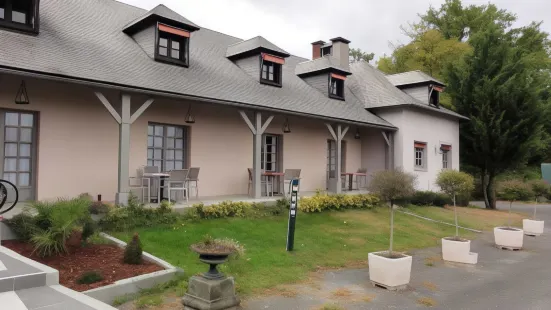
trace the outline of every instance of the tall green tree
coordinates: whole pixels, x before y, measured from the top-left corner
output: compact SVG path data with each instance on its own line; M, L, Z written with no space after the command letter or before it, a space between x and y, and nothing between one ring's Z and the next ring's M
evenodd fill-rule
M466 43L451 39L446 39L440 31L432 29L422 34L411 42L396 49L390 59L379 59L378 66L380 70L387 73L397 73L414 70L420 70L432 76L440 79L444 77L444 70L449 63L458 59L470 51L470 46Z
M374 53L370 53L364 52L359 48L351 48L349 51L349 55L351 63L352 62L357 62L362 61L369 62L373 59L375 55Z
M484 30L491 25L496 25L503 29L509 28L516 19L516 15L502 9L498 9L496 5L490 3L486 5L475 5L463 6L461 0L446 0L444 4L438 9L431 6L425 14L420 14L421 22L411 25L410 30L405 32L411 36L416 37L424 32L428 29L438 29L446 39L455 39L461 41L465 41L472 35Z
M507 32L498 24L494 24L472 36L469 40L474 50L447 71L448 91L451 95L453 104L459 113L471 119L461 124L460 136L462 161L468 163L481 177L486 208L495 209L495 177L500 173L525 163L532 152L540 151L545 138L544 119L545 102L542 95L546 86L541 76L542 71L547 70L549 59L538 48L528 47L534 35L539 29L532 24L532 29L514 30Z

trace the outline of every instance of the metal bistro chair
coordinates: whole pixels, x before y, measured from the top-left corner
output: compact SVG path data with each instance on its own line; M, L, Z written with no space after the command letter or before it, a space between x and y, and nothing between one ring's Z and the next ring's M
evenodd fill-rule
M129 186L131 190L133 189L137 189L141 190L141 198L142 202L145 202L145 195L146 189L148 194L148 198L151 199L151 194L150 190L151 184L151 179L143 176L144 171L144 167L139 167L141 168L138 168L136 173L136 177L129 177Z
M272 192L272 197L273 195L273 186L272 182L269 181L269 178L265 178L265 177L261 175L261 187L264 186L266 191L266 196L269 196L269 193ZM250 195L250 193L252 186L253 175L252 168L248 168L249 181L248 184L248 195ZM264 170L262 170L262 173L264 173ZM268 191L268 188L270 188L270 191Z
M289 190L289 185L293 179L300 179L301 169L285 169L284 173L283 184L283 192L285 197L287 197L288 193L289 195L291 194L287 191Z
M158 192L158 188L160 185L160 178L143 177L148 180L150 186L148 195L151 202L151 193L154 192ZM160 173L160 167L158 166L144 166L143 169L143 174L154 173Z
M356 181L355 181L357 189L359 190L362 183L361 181L363 180L363 187L367 187L367 168L360 168L357 170Z
M159 204L161 201L161 188L167 188L168 194L168 199L171 200L171 195L173 191L181 191L184 196L185 196L186 202L189 201L188 189L186 185L188 176L190 169L182 169L180 170L173 170L169 172L170 176L166 179L163 186L159 186L158 196L159 198ZM173 200L177 201L176 199Z
M186 180L187 192L190 193L190 188L194 188L195 189L196 199L198 199L198 177L200 169L199 167L191 167L193 168L189 168L189 172Z

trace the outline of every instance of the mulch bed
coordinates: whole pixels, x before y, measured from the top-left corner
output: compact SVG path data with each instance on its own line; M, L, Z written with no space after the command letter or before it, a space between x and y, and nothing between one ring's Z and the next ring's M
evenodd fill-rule
M15 240L3 240L2 245L24 256L51 267L59 271L60 284L69 288L80 292L112 284L116 281L162 270L164 268L146 261L140 265L131 265L123 263L123 258L124 250L115 245L91 245L84 247L69 247L69 254L42 258L35 254L31 255L33 248L31 244ZM97 271L103 276L104 280L91 284L78 284L77 281L82 274L89 271Z

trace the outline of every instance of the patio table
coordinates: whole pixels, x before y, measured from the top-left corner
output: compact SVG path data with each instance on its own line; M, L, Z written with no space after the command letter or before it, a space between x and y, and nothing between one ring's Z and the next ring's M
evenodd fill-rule
M163 188L165 180L165 179L169 177L171 175L167 172L160 172L156 173L143 173L143 177L148 178L158 178L159 180L159 184L161 187L161 197L157 197L157 203L159 203L166 198L164 195L164 193L165 189Z
M271 179L272 183L272 197L274 193L273 187L274 188L273 184L276 177L281 177L285 175L283 172L278 172L266 171L262 173L262 176L266 176L267 178ZM268 193L266 193L267 195L268 197Z
M344 177L348 176L349 180L349 191L352 191L353 189L353 177L356 176L367 176L367 174L366 173L350 172L345 172L341 173L341 176L345 176Z

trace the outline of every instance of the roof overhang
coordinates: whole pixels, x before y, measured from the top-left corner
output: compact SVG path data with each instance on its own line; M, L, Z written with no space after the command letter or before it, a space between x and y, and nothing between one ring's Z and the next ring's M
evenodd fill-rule
M132 22L123 28L123 32L129 35L132 35L148 27L157 23L158 22L179 28L181 28L192 32L200 29L199 27L181 22L152 13Z
M267 48L263 47L259 47L243 52L237 54L225 56L231 60L235 60L249 57L257 55L260 55L261 53L265 53L284 58L286 58L290 56L290 54L286 53L284 53Z
M172 92L162 91L126 85L86 79L63 75L9 67L0 65L0 73L16 75L48 80L78 84L86 86L104 88L137 93L152 96L156 96L175 99L191 100L209 103L238 107L246 109L266 111L282 114L299 116L304 117L359 126L375 128L390 131L395 131L399 129L394 126L389 126L356 121L326 116L299 112L291 110L277 109L272 107L260 106L249 103L203 97Z
M425 110L427 110L440 114L455 118L462 120L470 120L470 118L464 116L450 110L441 108L437 108L433 106L417 104L409 104L405 103L403 104L384 106L382 106L370 108L366 108L366 110L377 110L397 108L402 108L406 107L417 108Z

